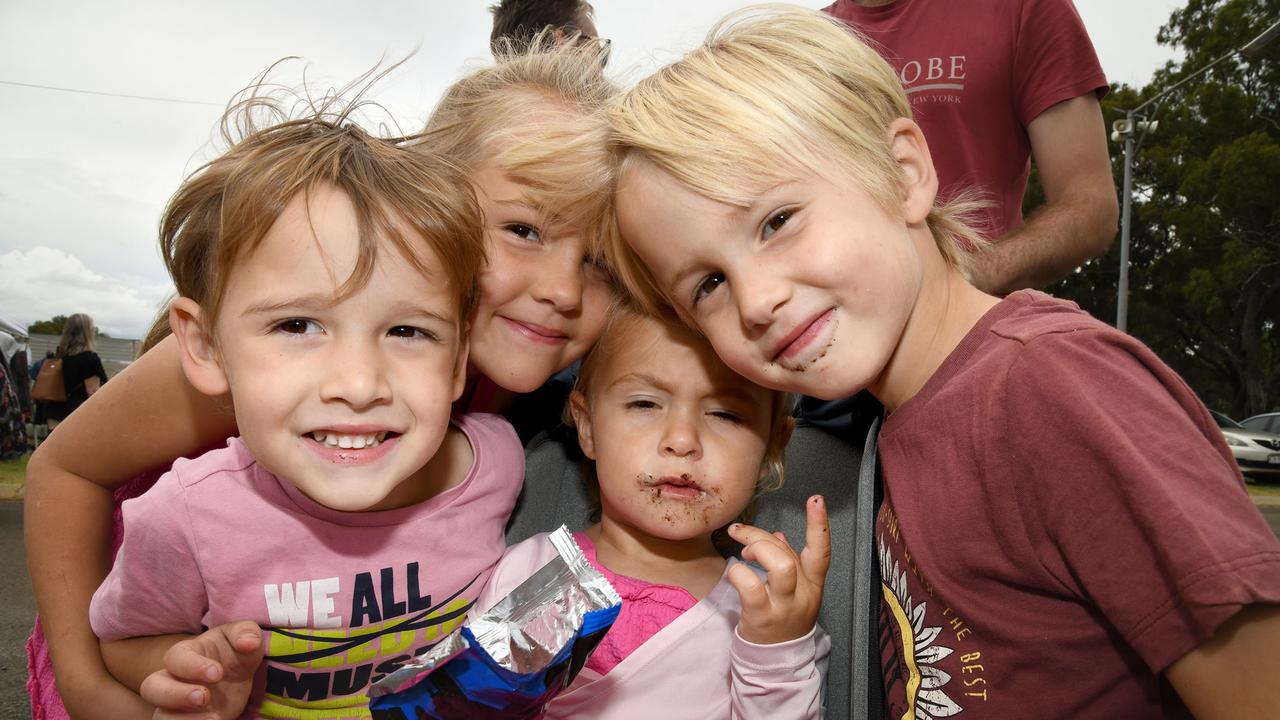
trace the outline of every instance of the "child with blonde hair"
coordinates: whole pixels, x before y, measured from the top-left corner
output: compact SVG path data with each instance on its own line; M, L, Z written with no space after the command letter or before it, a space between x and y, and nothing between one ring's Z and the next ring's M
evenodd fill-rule
M669 307L706 336L726 365L761 385L832 400L867 388L887 411L878 446L885 492L875 528L882 579L880 629L886 703L891 717L1181 717L1235 717L1272 715L1280 700L1273 678L1280 669L1280 545L1250 501L1214 421L1187 385L1140 342L1091 318L1074 305L1031 290L998 299L975 289L964 277L966 229L954 206L936 206L937 180L926 144L893 71L874 51L834 20L801 9L771 9L731 16L713 31L705 44L628 91L611 110L620 168L616 199L618 236L610 249L620 278L650 307Z
M598 260L611 175L602 105L613 93L593 49L569 44L552 51L502 56L494 66L477 70L457 82L438 106L424 135L414 141L423 152L441 154L463 171L457 186L476 190L486 256L478 269L478 294L470 325L471 339L460 409L507 413L528 437L559 418L556 411L537 413L543 405L519 399L581 356L599 335L610 296L610 279ZM48 652L39 625L28 646L32 675L28 685L38 717L65 717L61 699L78 718L131 718L149 710L137 696L107 674L88 624L88 599L109 568L113 489L150 470L216 446L238 430L222 399L202 395L183 374L178 343L168 338L138 360L57 431L30 461L27 490L27 549L34 588L49 641ZM160 697L188 697L163 684ZM394 265L401 256L392 252L383 261ZM144 481L129 486L140 493L149 485ZM134 674L125 681L136 688L141 678Z
M829 640L816 624L830 553L826 510L821 495L808 498L805 547L799 554L780 536L746 525L759 495L782 484L782 454L793 427L785 394L755 386L723 365L705 340L674 320L652 317L623 302L612 311L603 335L584 361L568 409L584 453L592 461L585 473L592 496L599 500L598 522L574 536L590 562L611 581L623 599L622 612L572 684L546 707L546 718L801 718L820 717ZM510 548L475 605L482 610L499 600L557 554L545 533ZM742 557L760 563L765 573L721 553L730 539L743 544Z

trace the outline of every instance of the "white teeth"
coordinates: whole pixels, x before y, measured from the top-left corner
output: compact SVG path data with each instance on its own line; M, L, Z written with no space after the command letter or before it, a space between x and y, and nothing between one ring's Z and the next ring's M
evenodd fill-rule
M345 435L320 431L315 431L310 434L315 441L331 448L352 449L363 449L367 447L375 447L385 440L387 433L383 432L365 435Z

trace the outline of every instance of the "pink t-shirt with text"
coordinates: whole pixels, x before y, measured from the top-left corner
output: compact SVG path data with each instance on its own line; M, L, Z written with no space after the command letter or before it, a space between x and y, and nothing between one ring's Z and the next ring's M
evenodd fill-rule
M523 481L523 450L511 426L499 416L467 415L453 419L473 446L474 463L462 483L424 502L395 510L348 513L321 506L259 465L239 439L195 459L181 460L146 494L124 504L125 536L113 569L93 598L90 617L94 632L104 639L193 632L232 621L252 620L267 628L268 658L260 670L246 717L330 718L367 716L367 686L459 625L505 549L503 531Z

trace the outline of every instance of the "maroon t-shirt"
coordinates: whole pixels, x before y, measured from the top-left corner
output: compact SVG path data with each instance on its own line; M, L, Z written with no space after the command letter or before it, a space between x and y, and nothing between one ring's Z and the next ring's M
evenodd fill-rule
M916 395L888 417L879 440L886 496L875 525L882 573L881 645L889 716L941 717L1136 718L1182 716L1186 710L1158 676L1246 604L1280 601L1280 544L1250 500L1223 437L1194 393L1142 343L1088 316L1075 305L1031 290L1012 294L985 315Z
M971 186L984 191L993 202L984 234L993 240L1022 222L1021 206L1029 172L1030 142L1025 127L1053 104L1092 92L1105 93L1108 85L1082 21L1069 0L897 0L881 6L864 7L851 0L839 0L824 10L860 30L892 65L906 88L915 116L927 139L944 198Z

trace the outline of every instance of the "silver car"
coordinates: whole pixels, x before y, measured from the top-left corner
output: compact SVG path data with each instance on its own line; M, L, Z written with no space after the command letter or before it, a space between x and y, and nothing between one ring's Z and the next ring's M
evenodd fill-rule
M1240 421L1240 425L1247 429L1276 434L1280 434L1280 412L1272 412L1256 415Z
M1280 435L1272 433L1248 429L1220 412L1210 411L1222 432L1229 447L1242 473L1255 478L1280 478Z

